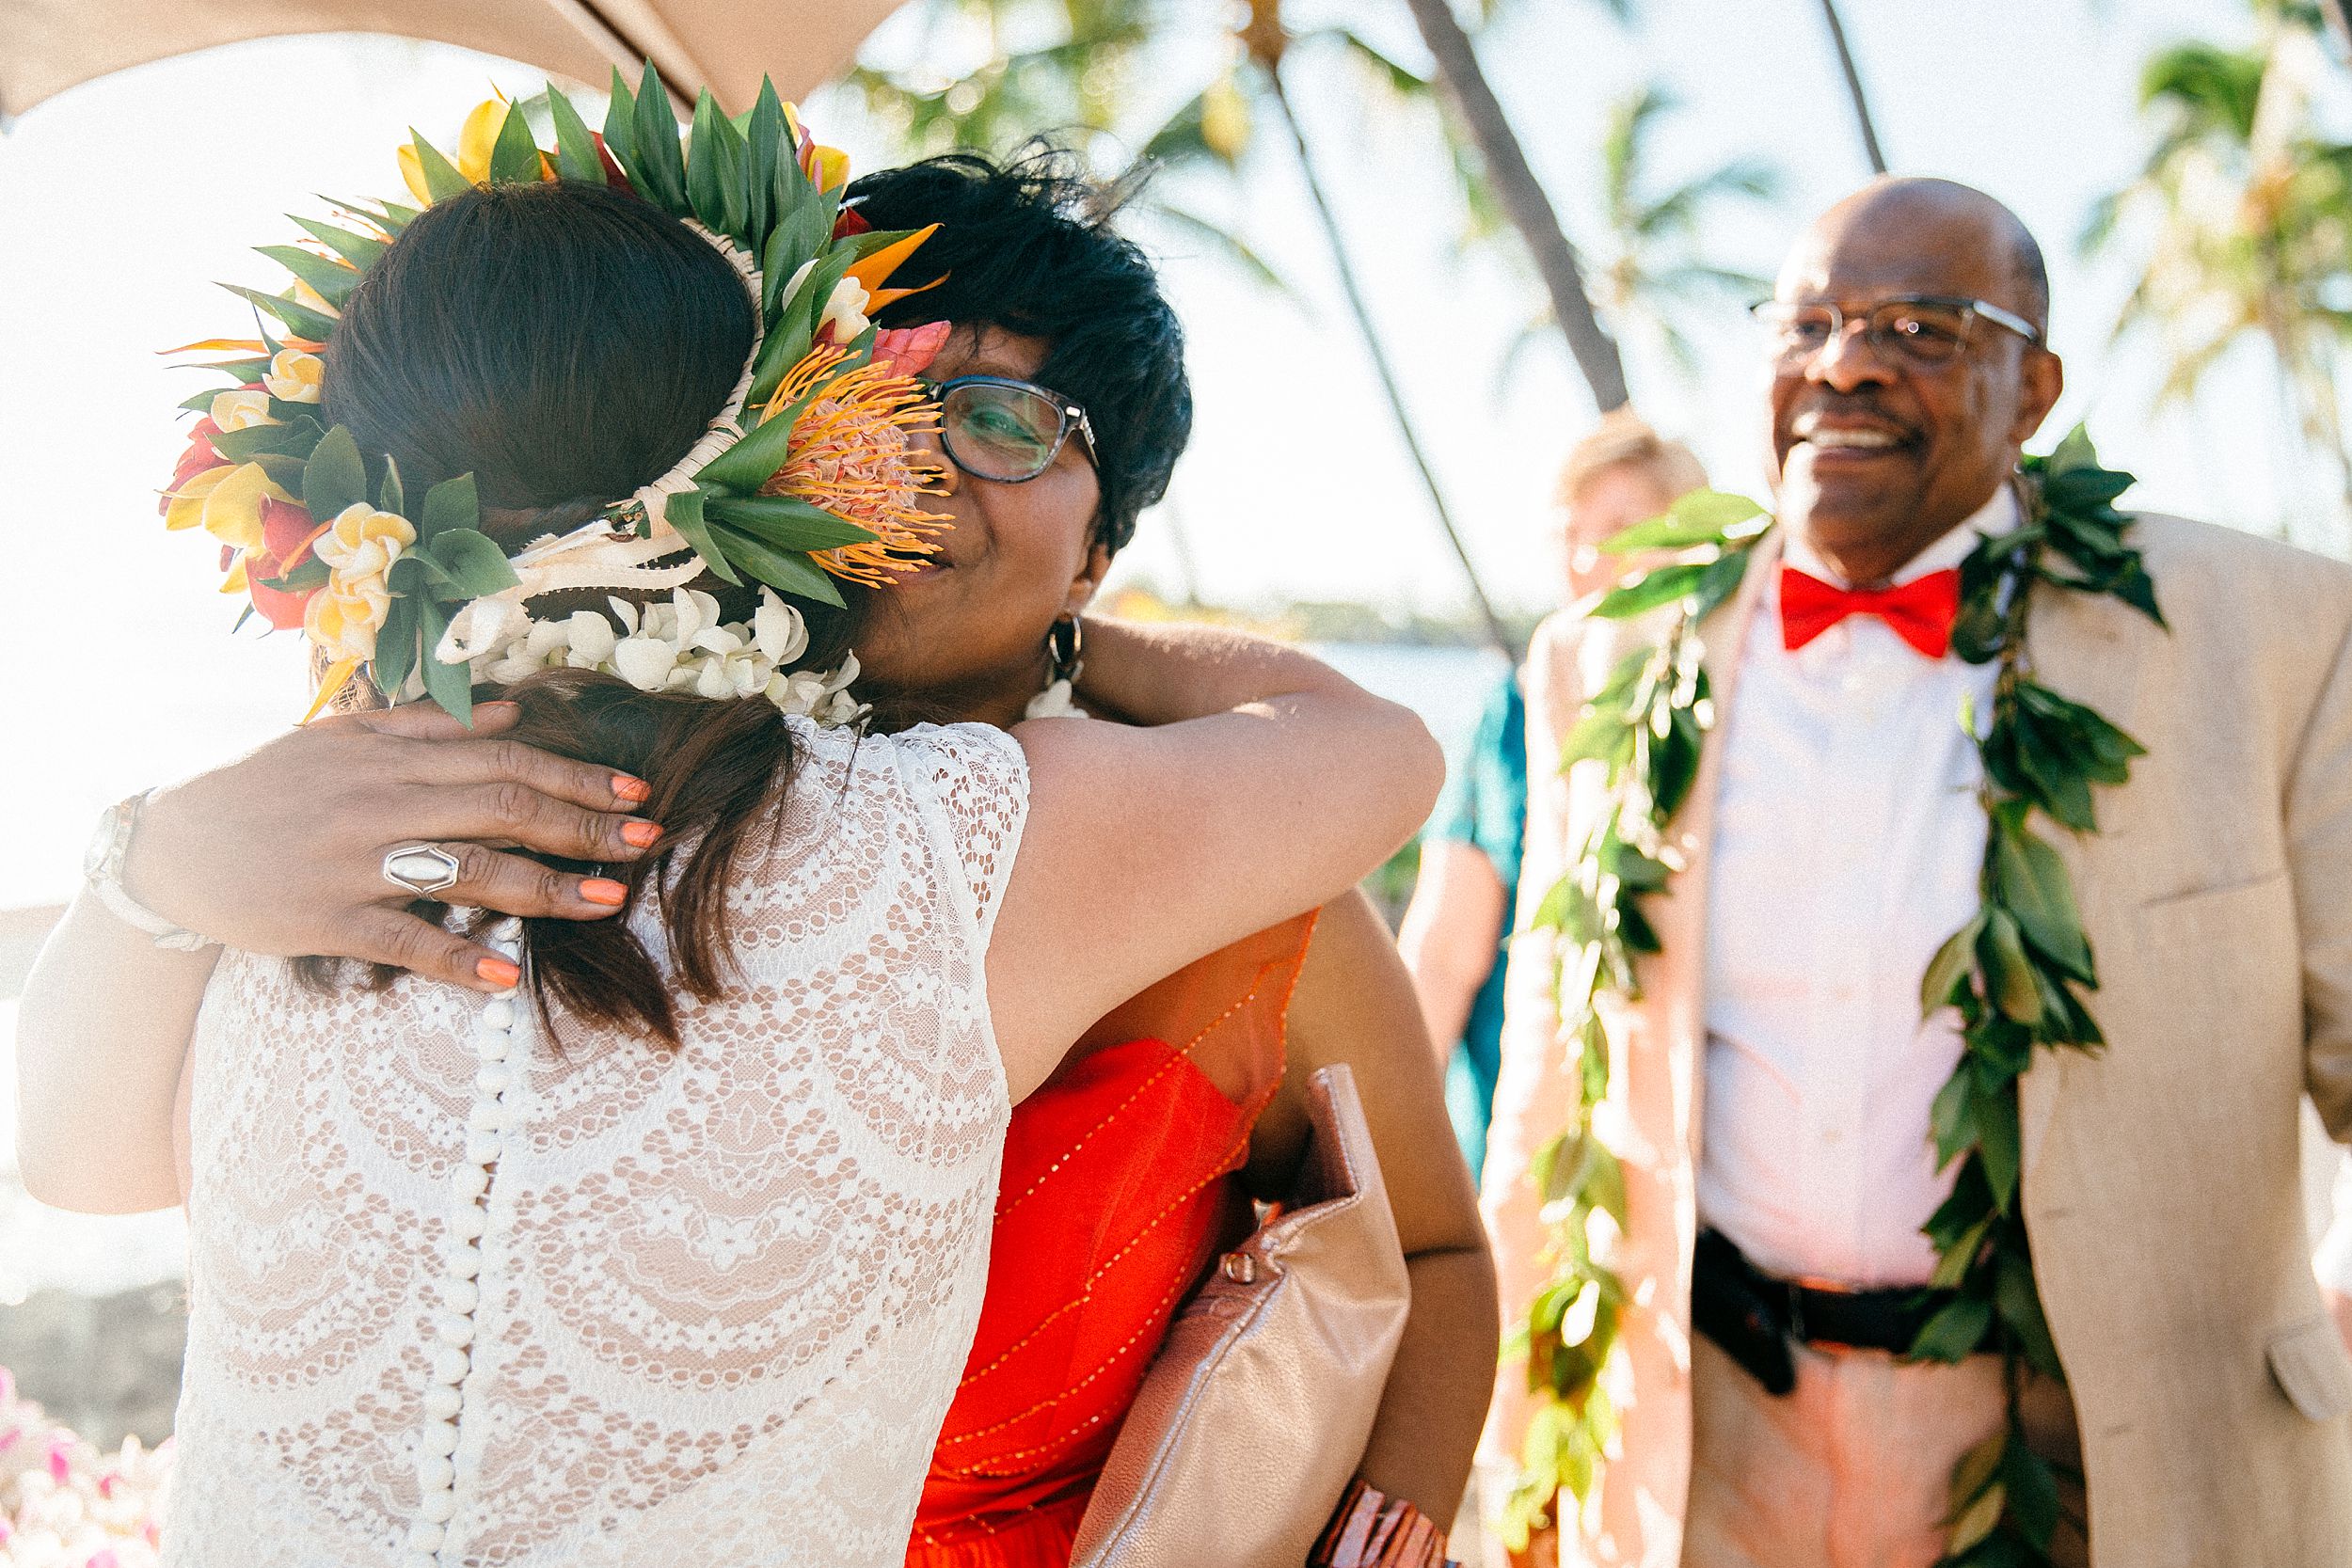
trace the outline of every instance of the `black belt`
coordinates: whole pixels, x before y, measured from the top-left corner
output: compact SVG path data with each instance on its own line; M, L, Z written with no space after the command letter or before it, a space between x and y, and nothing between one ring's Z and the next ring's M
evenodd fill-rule
M1958 1292L1920 1288L1849 1291L1819 1289L1756 1270L1728 1239L1710 1229L1698 1236L1693 1267L1692 1324L1777 1395L1791 1391L1795 1378L1791 1341L1907 1354L1921 1329Z

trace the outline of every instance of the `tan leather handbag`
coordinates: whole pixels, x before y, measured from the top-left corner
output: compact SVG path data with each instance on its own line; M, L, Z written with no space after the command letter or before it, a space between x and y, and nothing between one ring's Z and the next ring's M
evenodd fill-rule
M1311 1133L1293 1203L1222 1260L1174 1323L1122 1427L1078 1528L1072 1568L1298 1568L1307 1561L1361 1459L1409 1308L1409 1282L1394 1220L1348 1066L1318 1069L1308 1085Z

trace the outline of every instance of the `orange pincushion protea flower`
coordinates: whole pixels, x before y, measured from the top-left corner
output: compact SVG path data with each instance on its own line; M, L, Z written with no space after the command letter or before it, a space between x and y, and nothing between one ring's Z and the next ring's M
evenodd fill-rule
M916 380L881 363L835 372L846 352L830 346L814 351L787 375L766 407L770 417L807 400L793 427L787 461L758 493L802 499L874 532L876 539L813 554L810 559L835 577L874 586L888 586L909 564L906 557L933 554L948 517L921 509L920 497L944 494L945 470L937 457L917 444L916 437L936 433L936 409Z

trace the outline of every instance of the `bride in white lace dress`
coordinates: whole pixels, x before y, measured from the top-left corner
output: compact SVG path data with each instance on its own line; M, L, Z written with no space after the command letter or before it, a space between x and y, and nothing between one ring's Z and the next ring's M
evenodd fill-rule
M1419 722L1297 654L1225 634L1100 628L1089 646L1089 695L1156 728L1060 723L869 731L587 673L537 676L515 689L541 746L576 721L583 754L637 757L609 787L671 830L648 875L602 873L646 851L628 814L580 812L580 864L548 871L545 900L630 901L620 922L409 929L421 969L436 944L494 947L474 987L288 963L300 947L266 936L267 886L175 890L173 845L200 842L204 789L268 790L274 748L129 810L28 983L20 1016L27 1186L50 1180L40 1107L48 1084L122 1071L131 1037L164 1029L183 1040L193 1313L166 1559L201 1568L722 1563L874 1568L898 1564L925 1465L974 1330L1006 1117L1092 1018L1191 958L1334 895L1380 861L1426 812L1438 765ZM714 249L633 198L554 185L462 196L432 208L371 272L326 349L326 410L416 480L471 470L503 548L633 490L677 460L724 397L751 341L741 287ZM156 954L149 932L177 924L229 946ZM1039 482L1094 483L1074 443ZM847 645L856 595L801 660ZM325 729L412 724L398 714L327 720ZM141 1205L82 1187L81 1207Z

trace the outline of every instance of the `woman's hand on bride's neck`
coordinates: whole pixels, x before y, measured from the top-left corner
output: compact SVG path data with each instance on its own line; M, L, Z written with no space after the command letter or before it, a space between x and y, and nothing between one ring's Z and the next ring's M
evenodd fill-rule
M863 673L859 691L912 703L925 718L975 721L1011 728L1050 678L1045 639L1056 621L1086 610L1111 562L1111 552L1095 541L1102 491L1085 444L1073 436L1043 472L1023 483L978 479L946 461L947 493L927 503L952 520L930 566L878 595L869 624L856 649ZM1037 382L1051 350L1046 341L985 326L958 329L925 374L933 383L982 373Z

